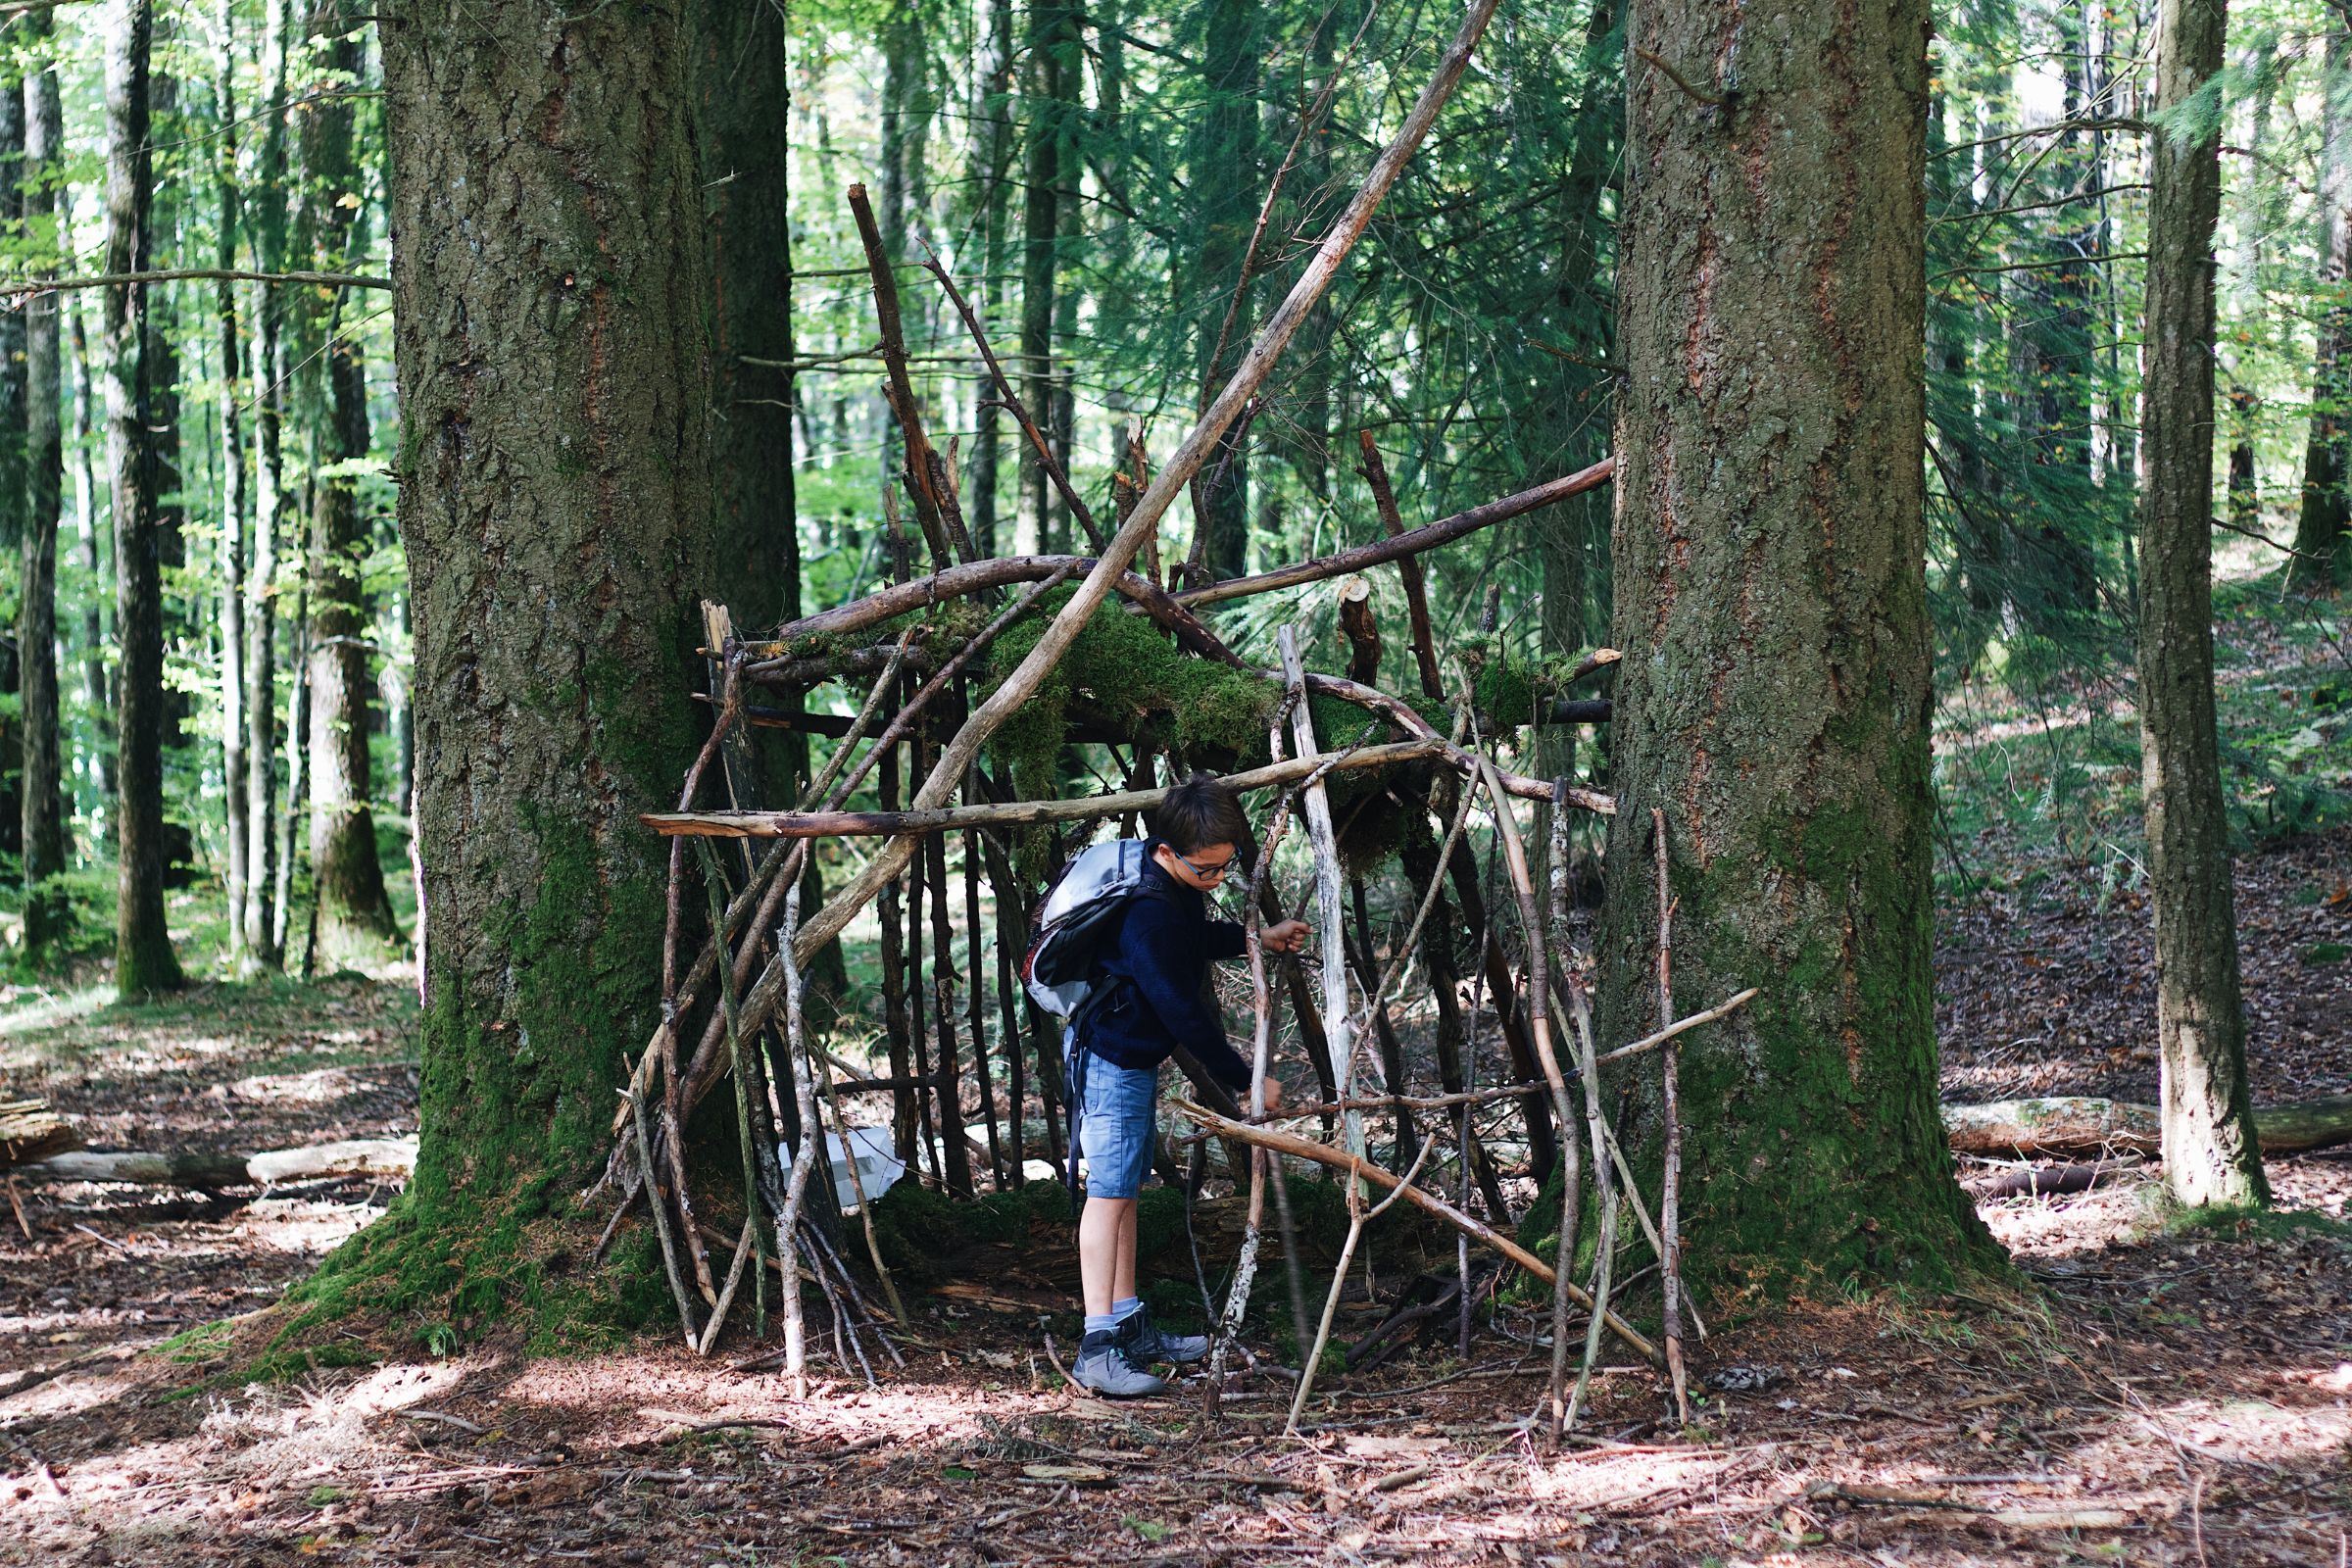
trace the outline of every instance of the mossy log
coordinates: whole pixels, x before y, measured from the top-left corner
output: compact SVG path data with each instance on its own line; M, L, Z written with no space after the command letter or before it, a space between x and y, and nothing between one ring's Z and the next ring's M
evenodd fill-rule
M2160 1114L2154 1105L2089 1097L2048 1097L1974 1105L1944 1105L1942 1115L1952 1149L1958 1152L2007 1157L2065 1154L2103 1150L2156 1155L2161 1152ZM2352 1142L2352 1094L2257 1109L2253 1114L2264 1154L2291 1153Z

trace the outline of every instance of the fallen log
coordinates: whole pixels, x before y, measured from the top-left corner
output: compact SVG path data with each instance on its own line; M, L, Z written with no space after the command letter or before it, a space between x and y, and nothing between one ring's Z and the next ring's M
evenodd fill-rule
M2031 1157L2101 1151L2158 1155L2161 1152L2160 1113L2154 1105L2089 1097L2049 1097L1973 1105L1945 1105L1942 1112L1952 1150L1964 1153ZM2352 1143L2352 1095L2345 1095L2258 1109L2254 1113L2260 1148L2265 1154L2282 1154Z
M71 1124L39 1099L0 1102L0 1168L8 1168L38 1160L80 1147L80 1138Z
M239 1186L267 1187L292 1181L338 1175L407 1176L415 1167L417 1140L413 1137L347 1141L245 1154L190 1152L111 1152L63 1153L23 1168L20 1175L37 1181L117 1183L209 1190Z

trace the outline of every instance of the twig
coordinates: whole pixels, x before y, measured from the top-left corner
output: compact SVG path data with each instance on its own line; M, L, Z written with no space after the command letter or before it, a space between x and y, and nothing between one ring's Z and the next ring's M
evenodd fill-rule
M1659 56L1647 49L1634 45L1632 52L1639 58L1658 71L1686 95L1702 106L1719 109L1727 107L1730 101L1727 96L1710 94L1695 87Z
M745 1270L746 1263L758 1249L758 1206L756 1200L747 1215L733 1257L718 1298L696 1348L697 1354L707 1356L715 1343Z

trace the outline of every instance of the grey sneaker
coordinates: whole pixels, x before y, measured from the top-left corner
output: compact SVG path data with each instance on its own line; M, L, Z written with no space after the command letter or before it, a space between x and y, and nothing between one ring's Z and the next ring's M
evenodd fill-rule
M1206 1337L1165 1333L1152 1322L1148 1305L1140 1305L1118 1328L1121 1341L1130 1358L1139 1363L1161 1361L1178 1365L1189 1365L1204 1360L1210 1345Z
M1098 1331L1084 1336L1071 1375L1084 1388L1111 1398L1145 1397L1165 1392L1165 1383L1132 1359L1117 1331Z

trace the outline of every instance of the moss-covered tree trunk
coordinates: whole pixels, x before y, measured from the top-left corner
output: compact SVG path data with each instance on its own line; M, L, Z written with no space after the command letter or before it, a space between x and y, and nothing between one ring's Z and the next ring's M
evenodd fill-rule
M1625 652L1612 737L1618 810L1610 834L1601 1023L1611 1045L1655 1023L1650 808L1663 808L1672 851L1676 1000L1693 1010L1752 984L1765 994L1734 1018L1688 1038L1682 1074L1685 1231L1690 1269L1717 1281L1794 1270L1933 1282L1995 1255L1959 1191L1938 1119L1931 976L1930 658L1923 503L1923 171L1929 10L1925 0L1795 4L1761 25L1732 0L1637 0L1629 9L1629 139L1620 246L1615 641ZM1650 51L1722 105L1699 104L1633 49Z
M323 321L325 392L318 437L319 472L315 480L308 562L310 627L308 669L309 845L314 880L317 959L330 968L377 956L400 940L378 858L370 800L368 612L360 572L369 545L369 528L360 514L351 466L367 458L370 445L366 369L362 346L337 300ZM339 97L317 107L304 123L305 165L319 187L313 193L320 215L319 252L336 269L349 267L357 249L360 172L353 137L352 100ZM363 63L358 23L340 0L322 0L313 12L313 29L322 68L337 82L358 80Z
M416 817L424 871L421 1139L416 1175L402 1214L363 1238L363 1250L400 1247L419 1263L399 1278L421 1288L469 1287L461 1307L511 1308L539 1290L520 1229L602 1158L624 1059L656 1021L666 858L635 814L672 801L695 743L687 696L709 534L704 208L690 124L689 39L679 15L654 7L402 0L382 30L402 444L398 511L412 574L417 754Z
M164 894L166 849L162 792L162 746L167 714L163 675L163 613L154 416L148 362L147 285L110 285L103 293L103 378L117 572L118 723L116 987L124 1001L179 987L182 977L169 938ZM134 273L148 267L152 171L150 140L150 60L153 19L149 0L128 0L106 42L107 273Z
M2220 200L2219 128L2210 122L2194 133L2159 129L2155 138L2143 357L2142 436L2147 462L2140 513L2139 714L2157 971L2163 1152L2168 1191L2189 1205L2258 1202L2268 1198L2249 1100L2227 814L2220 775L2214 691L2211 576L2214 424L2214 233ZM2163 0L2158 17L2157 62L2159 109L2180 109L2197 96L2221 70L2225 28L2224 0Z

